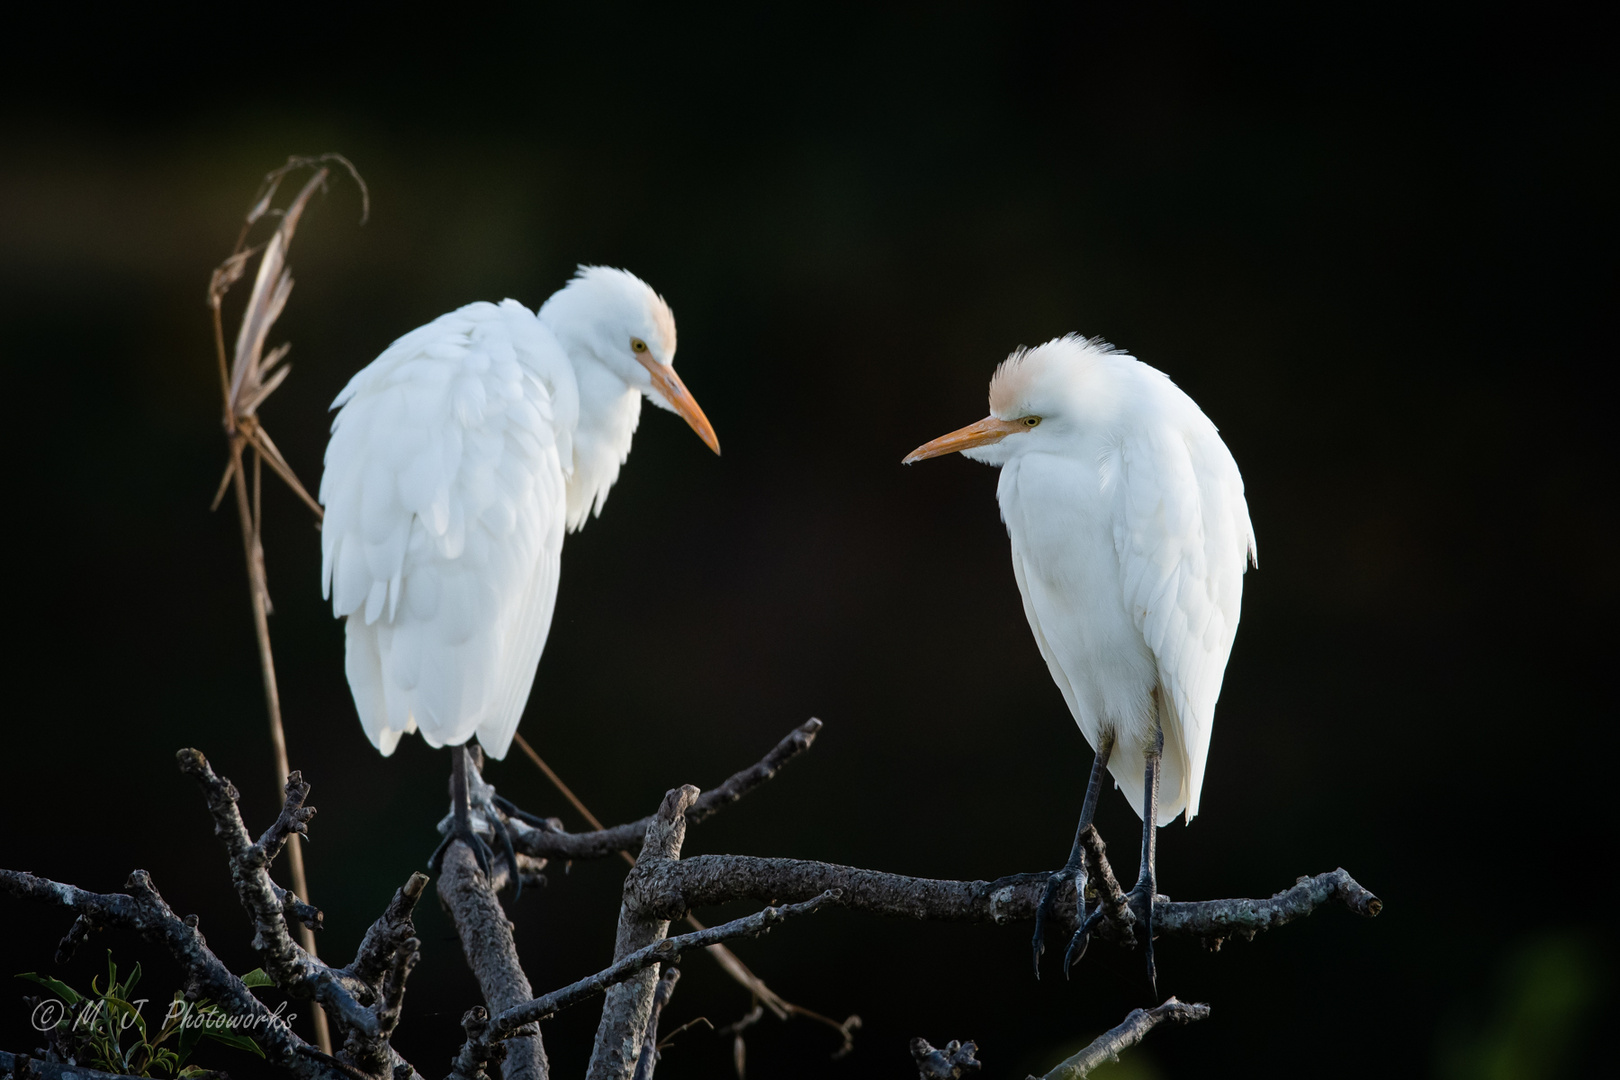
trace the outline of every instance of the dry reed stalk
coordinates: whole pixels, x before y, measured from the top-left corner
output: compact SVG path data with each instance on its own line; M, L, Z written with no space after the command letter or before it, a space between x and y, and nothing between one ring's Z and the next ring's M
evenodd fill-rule
M262 466L266 461L320 520L323 510L294 474L258 418L258 409L287 377L291 367L283 362L290 346L284 343L265 355L264 347L269 331L282 312L294 283L285 260L295 229L311 197L326 184L332 162L342 166L359 186L363 202L362 225L369 212L369 196L363 180L350 162L335 153L313 158L294 157L266 176L247 215L232 254L213 272L208 291L224 405L223 424L229 447L229 461L212 506L217 509L228 488L233 488L241 526L278 789L285 789L289 775L289 761L268 624L272 607L267 588L262 542ZM255 254L260 261L236 337L233 356L227 359L222 310L225 293L242 278ZM292 836L286 848L293 891L307 903L311 902L299 836ZM315 171L285 210L276 210L272 204L284 177L303 168ZM269 240L249 248L246 241L254 224L268 215L281 218ZM326 1015L318 1006L313 1012L316 1040L323 1053L331 1054L331 1037ZM302 946L312 956L317 955L313 930L301 923L297 928ZM245 454L252 451L252 489L250 497Z

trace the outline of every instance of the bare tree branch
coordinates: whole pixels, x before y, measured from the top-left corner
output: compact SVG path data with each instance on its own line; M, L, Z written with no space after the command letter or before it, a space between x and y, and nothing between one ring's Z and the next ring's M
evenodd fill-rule
M278 820L257 844L251 840L237 808L238 792L230 782L216 775L201 752L187 748L176 755L182 771L193 778L203 791L214 820L215 833L226 846L232 879L241 903L255 923L253 946L275 983L294 997L313 999L337 1013L341 1023L375 1040L380 1034L376 1016L356 1001L356 987L346 987L339 975L292 941L282 901L267 869L289 835L306 830L310 812L301 806L309 788L296 771L288 777L286 802Z
M559 860L578 860L605 857L642 843L656 814L628 823L584 833L573 833L536 828L515 819L509 822L515 849L521 854ZM811 746L823 725L813 717L790 732L760 761L728 778L724 783L701 793L685 817L686 823L697 823L733 804L775 776L781 768Z
M75 1064L51 1061L25 1055L0 1051L0 1076L12 1080L129 1080L128 1076L91 1069ZM224 1080L224 1073L211 1072L202 1074L190 1073L191 1080Z
M1154 1009L1136 1009L1127 1016L1124 1022L1100 1036L1078 1053L1053 1068L1038 1080L1081 1080L1099 1065L1116 1061L1120 1052L1137 1044L1156 1026L1166 1021L1183 1025L1205 1019L1210 1015L1210 1006L1206 1004L1185 1004L1172 997Z
M367 931L351 964L344 970L344 974L368 986L379 985L388 971L394 966L394 955L400 946L415 935L412 914L429 881L427 874L417 872L395 894L384 913Z
M502 1062L508 1049L505 1042L487 1039L489 1014L485 1008L477 1006L464 1015L462 1023L465 1039L453 1062L449 1080L490 1080L485 1069L488 1064Z
M753 914L713 927L673 937L660 939L617 960L607 969L511 1009L495 1018L490 1025L490 1038L501 1038L524 1025L546 1018L564 1009L621 984L655 964L675 964L685 952L735 938L761 936L789 918L813 912L837 899L837 891L830 891L805 902L767 908Z
M657 973L639 969L626 980L609 987L587 1072L587 1080L630 1080L650 1014ZM646 827L637 867L657 867L677 862L686 832L686 812L694 806L701 792L694 786L687 785L668 791L657 813ZM615 946L615 961L622 961L666 937L669 921L644 910L631 898L627 881L625 898L622 902Z
M235 891L256 928L253 944L272 980L292 997L319 1002L333 1013L345 1035L342 1058L320 1054L339 1068L357 1070L360 1075L386 1075L401 1067L409 1069L388 1044L398 1020L405 981L416 962L419 946L410 917L427 881L419 873L397 892L384 914L367 932L355 960L348 968L335 969L315 958L290 938L286 894L270 877L269 866L294 835L305 834L315 810L305 804L310 788L297 771L289 774L285 801L276 821L256 843L252 841L237 809L238 792L228 780L217 775L199 750L185 749L176 754L181 770L201 787L214 822L214 832L224 842Z
M477 1007L463 1018L467 1041L454 1061L451 1080L486 1080L489 1063L503 1063L507 1079L543 1080L546 1068L538 1021L596 994L607 994L591 1064L591 1077L648 1080L658 1053L655 1017L660 991L667 1001L680 953L741 936L756 936L788 918L834 904L882 915L943 921L1005 923L1032 918L1048 877L1043 873L1009 875L989 882L916 878L812 861L720 855L680 858L688 813L701 799L695 786L671 790L646 827L640 857L625 880L614 963L599 973L537 998L532 996L495 893L510 871L501 861L495 881L486 880L465 845L451 845L439 887L487 1000L498 1014ZM319 924L320 912L289 900L268 874L272 861L310 823L309 786L296 771L289 776L284 802L274 823L254 842L240 817L236 790L194 749L178 753L180 768L200 786L225 849L234 886L256 929L253 944L271 978L292 996L328 1006L345 1037L340 1057L333 1057L301 1041L206 949L194 915L181 919L169 909L142 870L131 874L124 894L101 895L14 871L0 871L0 893L64 908L76 916L57 953L62 959L98 928L128 928L168 949L186 974L186 989L254 1025L269 1062L300 1080L422 1080L388 1043L401 1015L405 984L422 951L410 917L428 879L414 874L370 928L348 968L334 969L301 949L289 933L294 918ZM1180 903L1160 897L1155 924L1159 936L1195 939L1211 947L1304 917L1323 905L1340 904L1367 918L1379 914L1382 902L1343 870L1307 877L1272 897ZM1184 1024L1208 1015L1208 1005L1183 1005L1173 998L1155 1010L1139 1010L1047 1077L1074 1080L1167 1020ZM768 900L770 906L750 916L668 938L669 921L698 906L745 898ZM922 1077L958 1078L977 1067L974 1044L951 1043L939 1051L917 1039L912 1048ZM1088 829L1081 838L1099 893L1087 920L1120 901L1101 837ZM32 1080L72 1080L16 1057ZM1073 888L1057 909L1073 919ZM544 862L523 856L518 861L534 870ZM724 1030L737 1035L748 1020Z
M596 831L585 834L569 834L559 830L532 830L524 822L511 823L514 835L521 834L527 839L514 842L521 851L544 851L559 859L601 857L619 843L618 853L633 867L636 861L625 848L642 836L650 818L607 829L519 733L514 741ZM729 778L720 786L703 794L687 818L696 822L732 803L770 779L789 761L810 747L823 724L813 717L788 734L763 760ZM832 1056L835 1060L853 1050L853 1034L862 1024L859 1016L851 1015L841 1022L786 1000L747 967L728 947L715 943L707 951L728 975L750 992L756 1000L781 1020L795 1015L825 1025L840 1034L842 1045ZM685 921L696 930L704 930L704 924L689 912Z
M479 869L474 855L464 843L456 842L446 851L437 890L455 925L465 954L489 1009L502 1016L535 997L516 950L512 927L495 894L506 878L505 862L498 863L497 880L491 883ZM519 1023L507 1026L493 1039L509 1038L502 1065L504 1080L545 1080L550 1070L538 1025ZM486 1016L480 1023L482 1030L494 1031Z
M918 878L806 860L725 855L701 855L651 866L638 865L627 877L627 896L640 910L671 919L691 909L742 899L795 901L836 888L842 906L883 915L940 921L1007 923L1032 919L1049 875L1028 872L988 881L959 881ZM1373 918L1381 909L1381 902L1341 869L1299 880L1294 887L1265 900L1224 900L1184 903L1166 901L1155 905L1155 931L1157 937L1192 937L1212 946L1233 935L1252 939L1253 934L1300 918L1329 902L1340 902L1357 914ZM1053 916L1073 929L1073 886L1065 899L1061 894Z
M651 1013L643 1040L633 1080L652 1080L656 1065L660 1057L658 1033L662 1013L673 993L674 988L680 977L680 970L667 962L663 965L653 1000Z

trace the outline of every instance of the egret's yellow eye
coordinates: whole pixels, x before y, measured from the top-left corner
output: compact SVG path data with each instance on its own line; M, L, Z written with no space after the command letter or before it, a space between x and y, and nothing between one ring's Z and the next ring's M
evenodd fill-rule
M1036 426L1041 422L1041 418L1037 416L1026 416L1020 421L1027 428L1032 428Z
M632 338L631 346L635 353L644 353L648 351L648 346L641 338Z

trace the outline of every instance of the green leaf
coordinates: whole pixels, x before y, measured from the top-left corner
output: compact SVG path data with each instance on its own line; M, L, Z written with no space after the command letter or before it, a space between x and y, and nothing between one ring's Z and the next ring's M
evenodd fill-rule
M179 1080L184 1080L189 1077L208 1074L210 1070L197 1066L187 1066L178 1073Z
M113 1026L109 1028L120 1033L132 1026L139 1032L141 1043L145 1043L147 1030L142 1011L123 999L109 994L104 997L110 1011L116 1018L109 1016Z
M251 1052L262 1058L266 1056L255 1040L248 1036L234 1033L226 1033L213 1030L205 1030L204 1035L219 1042L237 1049Z
M83 996L57 979L30 972L20 974L15 977L32 981L49 989L68 1006L76 1006L83 1000Z
M242 981L247 988L251 989L276 985L273 979L261 968L256 968L242 976Z
M201 1039L203 1034L202 1028L188 1024L181 1029L178 1051L180 1061L183 1062L188 1059Z

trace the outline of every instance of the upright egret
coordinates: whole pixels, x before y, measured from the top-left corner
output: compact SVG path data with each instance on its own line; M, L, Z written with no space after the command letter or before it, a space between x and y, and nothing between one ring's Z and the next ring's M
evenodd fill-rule
M1149 978L1153 979L1152 910L1155 891L1155 826L1197 814L1216 703L1239 620L1243 574L1257 552L1239 470L1211 421L1166 375L1101 341L1070 335L1013 354L997 368L989 386L990 417L920 446L903 460L908 463L953 452L1002 468L997 499L1010 536L1014 573L1036 643L1079 728L1097 753L1067 865L1050 877L1037 916L1033 948L1038 977L1045 918L1058 885L1075 880L1080 924L1065 955L1065 972L1085 950L1085 868L1078 834L1092 821L1105 768L1143 819L1141 871L1130 898L1144 932Z
M361 722L374 747L390 756L404 733L419 732L432 747L452 746L453 826L434 863L453 838L467 842L488 874L490 852L471 829L466 744L474 735L491 758L504 758L527 701L553 616L564 532L577 530L602 506L628 455L644 397L682 417L717 455L720 448L713 428L672 367L677 333L671 309L651 287L625 270L585 266L535 313L513 300L471 303L401 337L354 377L339 395L318 498L324 506L322 584L337 617L346 617L346 672ZM510 842L494 813L491 820L510 856Z

